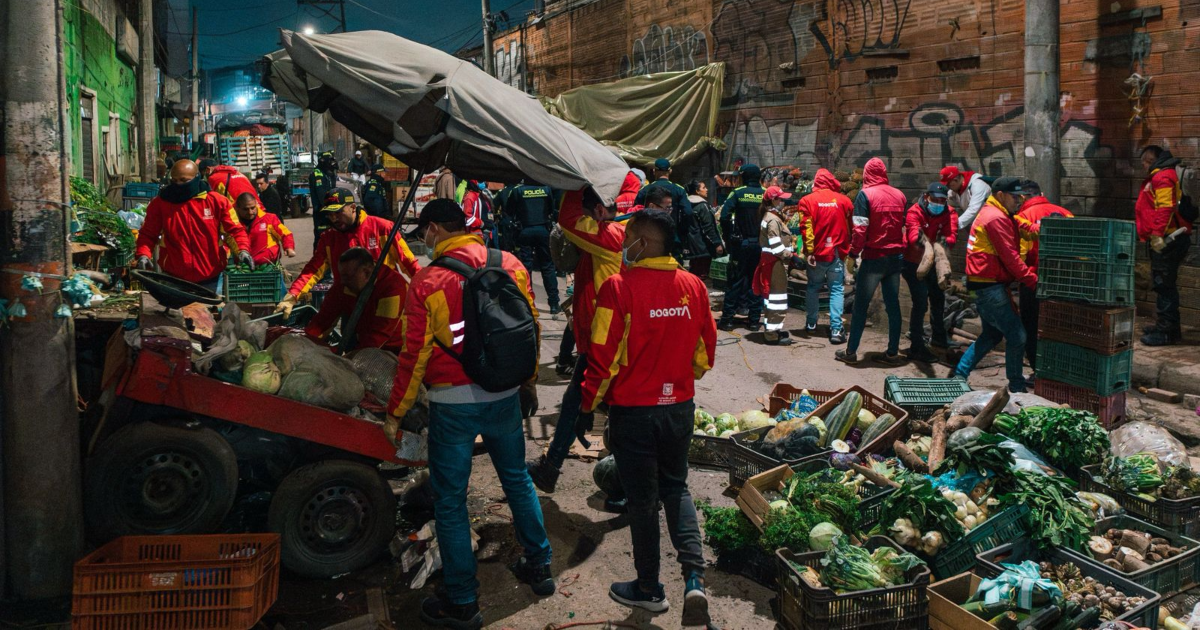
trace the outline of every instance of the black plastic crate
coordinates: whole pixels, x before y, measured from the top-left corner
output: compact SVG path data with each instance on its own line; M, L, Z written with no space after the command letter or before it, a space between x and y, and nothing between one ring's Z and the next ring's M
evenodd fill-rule
M728 468L728 452L732 445L732 440L728 438L722 438L705 435L693 434L688 453L688 464L717 468Z
M1079 561L1102 567L1165 597L1169 597L1186 589L1200 582L1200 542L1166 530L1126 514L1096 520L1092 534L1101 535L1109 529L1132 529L1146 532L1155 537L1167 539L1174 546L1185 548L1185 552L1171 558L1153 564L1148 568L1136 572L1130 573L1111 568L1087 554L1070 549L1064 550L1070 555L1077 557Z
M1158 498L1154 501L1148 501L1128 493L1115 490L1104 482L1100 472L1101 464L1083 467L1080 482L1080 491L1097 492L1111 496L1129 513L1152 524L1187 537L1200 540L1200 497L1181 499Z

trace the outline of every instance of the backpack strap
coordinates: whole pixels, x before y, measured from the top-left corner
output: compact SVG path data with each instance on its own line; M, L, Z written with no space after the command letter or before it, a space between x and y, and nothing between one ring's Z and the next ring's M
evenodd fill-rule
M478 269L458 259L445 255L443 255L431 262L430 266L440 267L451 271L466 278L470 278Z

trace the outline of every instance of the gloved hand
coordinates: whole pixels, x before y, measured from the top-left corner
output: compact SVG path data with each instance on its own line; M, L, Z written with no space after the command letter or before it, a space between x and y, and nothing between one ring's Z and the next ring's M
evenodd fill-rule
M594 412L586 412L581 409L579 416L576 421L575 430L577 438L585 448L590 447L590 442L586 439L586 434L592 430L594 426Z
M536 383L530 382L522 385L519 390L521 408L522 410L522 419L528 419L538 412L539 402Z
M399 448L399 441L396 439L400 429L402 418L388 414L386 419L382 427L385 436L393 446Z
M278 303L274 310L275 313L283 313L285 318L291 317L290 316L294 307L298 301L298 297L290 293L289 293Z
M242 250L237 253L237 260L240 265L245 265L249 267L252 272L256 268L252 257L248 251Z
M850 276L854 276L856 271L856 259L851 257L847 257L844 262L845 270L845 274Z
M1150 241L1150 247L1154 252L1161 253L1166 247L1166 243L1165 239L1161 236L1153 236Z
M137 257L136 264L137 269L144 270L153 270L153 263L150 258L145 256Z

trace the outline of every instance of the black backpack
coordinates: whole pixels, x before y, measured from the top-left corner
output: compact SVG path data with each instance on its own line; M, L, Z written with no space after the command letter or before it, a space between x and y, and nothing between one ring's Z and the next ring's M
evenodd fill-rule
M1185 167L1180 166L1176 168L1178 181L1180 182L1181 194L1178 204L1178 212L1181 217L1190 223L1195 223L1200 216L1200 208L1197 207L1196 201L1188 192L1184 187L1185 178L1191 175Z
M444 268L464 277L462 311L464 326L462 352L458 353L437 341L440 348L462 365L466 374L473 382L489 392L502 392L525 384L536 374L539 342L537 325L530 305L521 289L502 266L501 250L489 249L485 267L475 268L453 257L441 256L430 265Z

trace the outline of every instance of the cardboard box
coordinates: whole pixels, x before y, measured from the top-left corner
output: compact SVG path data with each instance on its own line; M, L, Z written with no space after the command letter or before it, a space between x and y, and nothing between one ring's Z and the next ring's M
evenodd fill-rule
M960 604L966 602L976 591L982 579L973 573L968 572L931 584L928 589L929 609L929 624L931 630L995 630L995 626L961 608Z

